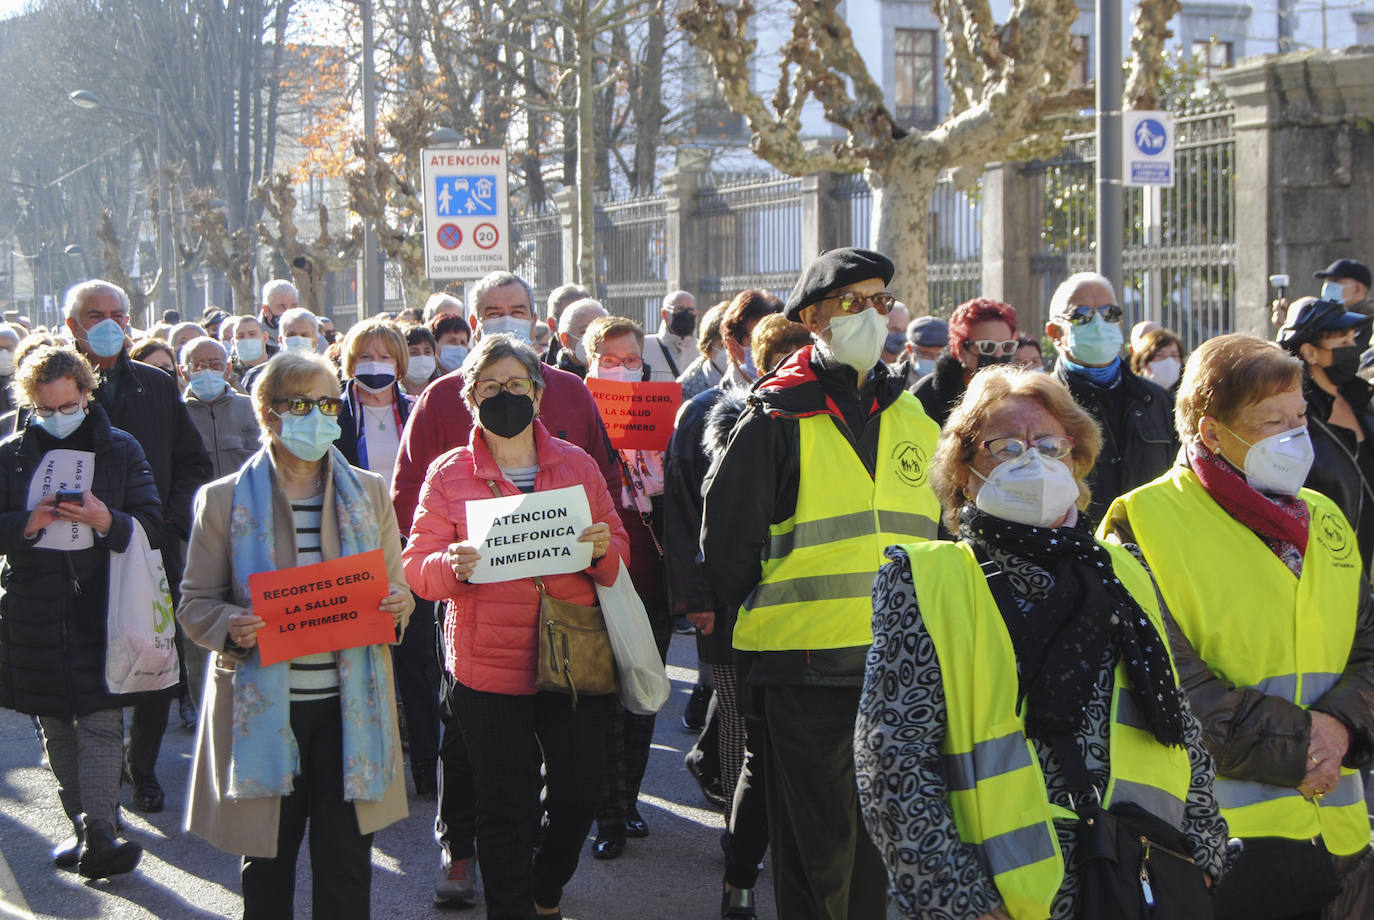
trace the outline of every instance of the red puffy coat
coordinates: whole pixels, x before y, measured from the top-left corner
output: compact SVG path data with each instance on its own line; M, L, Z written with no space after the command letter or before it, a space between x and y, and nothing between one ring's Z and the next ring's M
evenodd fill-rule
M517 695L534 694L537 657L539 595L532 578L483 585L460 582L443 555L450 543L466 540L466 501L493 497L488 481L494 481L504 496L520 492L502 473L481 437L480 429L473 428L468 447L459 447L438 457L427 471L403 559L407 580L413 591L425 599L450 601L445 624L446 668L461 684L479 691ZM581 448L552 436L537 419L533 425L539 466L535 484L536 492L581 484L586 490L593 520L610 526L612 542L606 554L584 572L545 576L544 585L550 596L586 606L597 602L592 577L604 586L613 583L628 552L628 539L596 462Z

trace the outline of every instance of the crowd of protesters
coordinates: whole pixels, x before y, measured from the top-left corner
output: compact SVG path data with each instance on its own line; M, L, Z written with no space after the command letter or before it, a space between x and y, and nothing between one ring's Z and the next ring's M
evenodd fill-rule
M562 285L541 310L525 280L506 271L343 331L303 306L289 281L265 284L256 312L134 328L125 292L99 280L69 290L61 328L0 325L3 593L0 597L0 705L34 716L72 833L53 850L54 864L96 879L135 871L143 851L120 836L121 783L136 811L183 807L187 829L240 858L244 917L292 917L299 847L309 834L314 915L369 917L372 834L432 799L437 846L436 906L484 905L492 920L557 917L582 852L611 861L652 830L638 806L656 720L609 694L556 692L538 674L545 609L588 608L625 571L663 663L674 631L695 633L699 675L683 722L701 733L684 764L726 820L719 887L722 920L751 920L762 862L768 857L779 918L990 920L1120 916L1109 897L1206 908L1177 916L1330 920L1374 916L1374 864L1362 776L1374 758L1374 404L1361 362L1373 321L1351 299L1368 295L1369 269L1347 258L1324 272L1322 295L1274 304L1275 338L1221 334L1187 352L1174 330L1129 320L1110 279L1081 272L1055 290L1044 329L1024 329L1014 305L977 297L944 316L912 317L889 289L897 266L879 252L846 247L816 257L786 298L748 289L701 310L687 290L664 297L655 330L611 313L582 286ZM386 641L264 664L250 577L381 550ZM140 529L160 556L176 616L177 675L167 690L115 694L105 677L111 555L130 552ZM591 562L579 571L475 581L482 545L469 532L470 503L572 487L585 491L592 522L575 533ZM591 389L601 382L680 384L682 403L664 449L614 447ZM185 803L168 803L157 774L160 743L172 717L198 730ZM96 472L78 493L43 491L37 473L56 450L91 452ZM1140 863L1102 859L1095 821L1134 837ZM84 533L80 548L53 548L47 533Z

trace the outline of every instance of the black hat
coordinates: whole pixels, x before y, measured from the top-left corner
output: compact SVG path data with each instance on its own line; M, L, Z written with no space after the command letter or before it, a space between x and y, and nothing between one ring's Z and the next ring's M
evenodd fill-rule
M800 313L806 307L822 300L833 290L879 276L885 285L891 281L896 268L890 260L878 252L855 248L839 248L822 253L805 270L797 282L786 303L784 311L786 318L794 322L800 322Z
M945 321L933 316L923 316L912 321L908 326L906 332L907 340L916 347L945 347L948 342L948 325Z
M1314 277L1319 279L1336 278L1346 278L1360 282L1367 288L1374 287L1371 278L1371 270L1365 263L1352 259L1343 258L1333 261L1327 268L1314 273Z
M1349 311L1339 302L1324 300L1311 300L1300 307L1295 314L1278 332L1276 340L1294 353L1301 344L1311 342L1323 333L1342 331L1361 324L1370 322L1372 318L1363 314Z

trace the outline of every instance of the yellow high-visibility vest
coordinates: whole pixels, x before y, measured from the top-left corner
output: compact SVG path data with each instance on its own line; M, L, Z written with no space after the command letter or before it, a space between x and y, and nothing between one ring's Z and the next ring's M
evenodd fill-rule
M1190 469L1176 468L1160 478L1115 500L1102 523L1102 532L1110 532L1120 521L1128 524L1150 566L1174 620L1210 670L1238 687L1255 688L1306 708L1337 683L1352 648L1363 578L1355 535L1339 508L1328 497L1304 488L1300 493L1310 512L1309 540L1298 579L1255 533L1219 506ZM1337 787L1318 802L1306 800L1293 788L1218 776L1214 789L1233 836L1308 839L1321 835L1328 849L1339 856L1361 852L1372 839L1359 772L1344 768Z
M1010 636L973 551L964 543L932 542L907 546L921 618L937 649L947 711L947 731L941 750L948 793L961 840L974 846L985 870L997 886L1010 916L1018 920L1043 920L1048 917L1066 870L1052 820L1077 818L1072 811L1050 803L1044 775L1017 708L1018 668ZM1192 768L1185 748L1161 745L1148 730L1131 694L1122 662L1115 669L1109 738L1109 781L1103 800L1105 807L1117 802L1133 802L1181 829ZM1146 613L1161 638L1166 634L1149 575L1124 547L1107 545L1116 575Z
M911 393L904 392L881 413L876 469L873 478L828 414L800 417L800 470L796 509L786 521L770 526L769 537L761 552L761 579L741 607L733 635L735 649L762 651L851 648L872 644L872 586L887 546L935 537L940 508L929 480L929 467L940 431Z

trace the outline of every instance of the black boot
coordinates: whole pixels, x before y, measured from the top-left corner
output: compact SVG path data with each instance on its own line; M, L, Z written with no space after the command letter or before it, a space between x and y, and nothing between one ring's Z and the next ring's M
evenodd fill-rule
M65 869L71 869L77 865L80 856L84 836L80 819L73 819L73 835L60 843L50 852L56 866Z
M104 878L133 871L142 856L142 847L134 842L119 842L114 835L113 829L108 822L87 819L85 823L85 835L84 848L79 858L78 871L82 876L93 879Z

